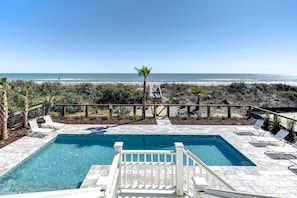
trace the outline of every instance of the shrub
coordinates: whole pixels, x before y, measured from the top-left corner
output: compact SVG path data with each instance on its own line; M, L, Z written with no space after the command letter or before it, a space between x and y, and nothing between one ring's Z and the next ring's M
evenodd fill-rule
M274 133L280 130L281 128L280 120L279 116L275 115L274 114L273 121L273 127L271 131Z
M213 120L214 119L214 115L212 114L211 114L207 117L211 120Z
M237 116L232 116L232 118L231 119L235 121L238 121L239 119L239 117Z
M112 117L111 113L107 112L109 113L106 113L106 115L104 117L109 120L110 119L112 119Z
M109 84L97 88L97 93L92 93L96 95L94 97L93 95L94 101L95 103L102 104L110 103L111 104L129 104L140 103L141 101L142 94L141 90L135 88L135 86L131 85L122 85L124 84L110 85Z
M289 132L289 134L290 140L288 141L295 142L296 138L295 128L296 124L295 117L294 120L289 120L288 118L287 123L287 129Z
M202 119L202 115L199 113L195 114L196 121L197 120L198 120Z
M186 120L188 120L190 118L189 113L188 115L187 113L183 115L183 119Z
M99 115L95 114L94 115L93 114L91 118L95 120L99 117L97 116Z
M65 117L68 121L70 118L70 114L66 114Z
M80 95L68 92L67 93L63 93L65 94L60 98L59 103L60 104L75 104L73 105L81 104L82 102L82 97ZM67 106L66 108L66 112L70 114L73 114L81 111L81 106ZM58 111L62 109L58 106L53 106L52 110L57 112Z
M133 114L132 117L133 120L138 120L139 118L140 117L136 114Z
M263 129L268 130L269 130L270 122L270 113L269 112L265 112L264 121L263 125Z
M102 119L103 120L107 120L107 118L106 115L102 116L101 120Z
M296 101L297 99L297 92L295 91L284 91L280 93L282 94L281 95L286 98L292 101Z
M129 110L125 107L127 106L120 106L118 110L118 114L121 115L125 115L129 113Z
M222 120L226 120L227 118L228 117L224 115L222 116L221 117Z
M51 112L51 116L55 118L58 117L59 117L59 113L57 112Z
M295 129L296 122L294 117L294 120L292 120L288 119L287 122L287 128L288 130L293 132Z
M227 85L227 89L229 93L238 93L245 94L245 89L246 91L247 85L244 83L231 83L228 87Z

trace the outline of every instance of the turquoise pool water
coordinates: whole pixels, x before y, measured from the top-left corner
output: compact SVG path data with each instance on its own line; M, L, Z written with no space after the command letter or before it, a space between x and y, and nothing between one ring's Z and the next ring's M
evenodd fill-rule
M21 193L43 191L57 190L79 188L91 165L108 165L112 163L114 151L113 148L114 142L119 141L124 142L124 149L153 150L174 150L174 142L183 142L185 148L190 150L209 166L253 166L254 164L219 136L211 136L167 135L101 135L97 136L79 135L59 135L53 142L49 144L12 171L0 178L0 195Z

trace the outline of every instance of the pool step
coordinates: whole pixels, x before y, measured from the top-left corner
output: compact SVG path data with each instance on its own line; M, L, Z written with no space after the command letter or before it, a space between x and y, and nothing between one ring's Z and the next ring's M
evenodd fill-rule
M81 188L85 188L96 187L97 180L98 180L100 176L108 176L109 170L110 172L110 165L92 165L87 174L80 187Z

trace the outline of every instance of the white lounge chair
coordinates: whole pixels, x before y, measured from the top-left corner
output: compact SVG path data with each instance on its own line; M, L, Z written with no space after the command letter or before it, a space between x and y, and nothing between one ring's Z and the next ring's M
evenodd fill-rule
M29 120L29 124L32 132L38 132L45 133L49 133L54 131L54 129L46 128L40 128L37 123L36 119L31 119L33 120Z
M253 126L239 127L235 127L235 129L234 133L238 135L258 135L258 136L266 134L265 133L265 131L261 129L262 125L263 125L264 121L260 119L258 119Z
M253 137L252 141L249 142L252 144L264 144L265 147L265 144L271 144L275 145L274 144L282 142L284 139L289 133L289 132L283 129L281 129L281 130L274 135L275 136L263 137Z
M292 154L296 153L297 155L297 142L292 145L288 146L266 146L266 147L268 150L267 149L266 153L281 154Z
M63 127L64 125L63 123L53 122L52 118L48 115L45 115L43 118L45 122L46 123L41 124L42 127L52 128L55 129L59 129Z

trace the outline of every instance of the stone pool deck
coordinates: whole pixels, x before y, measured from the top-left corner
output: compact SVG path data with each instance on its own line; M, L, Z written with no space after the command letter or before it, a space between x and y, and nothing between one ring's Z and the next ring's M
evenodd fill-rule
M257 165L255 166L211 166L210 168L213 170L239 191L289 198L292 197L297 197L297 173L287 169L290 164L289 159L279 158L275 156L269 156L263 152L268 150L264 147L257 147L249 143L253 137L233 134L234 126L219 126L183 125L171 125L165 120L160 120L158 125L67 125L63 130L59 130L42 138L36 137L25 137L1 149L0 150L0 176L4 174L38 149L52 140L57 134L146 134L182 135L220 135L254 163ZM4 196L2 197L45 197L58 196L52 192L42 194L36 193L36 196L31 195L26 196L22 195ZM99 189L93 188L89 188L89 193L97 191L96 196L97 198Z

